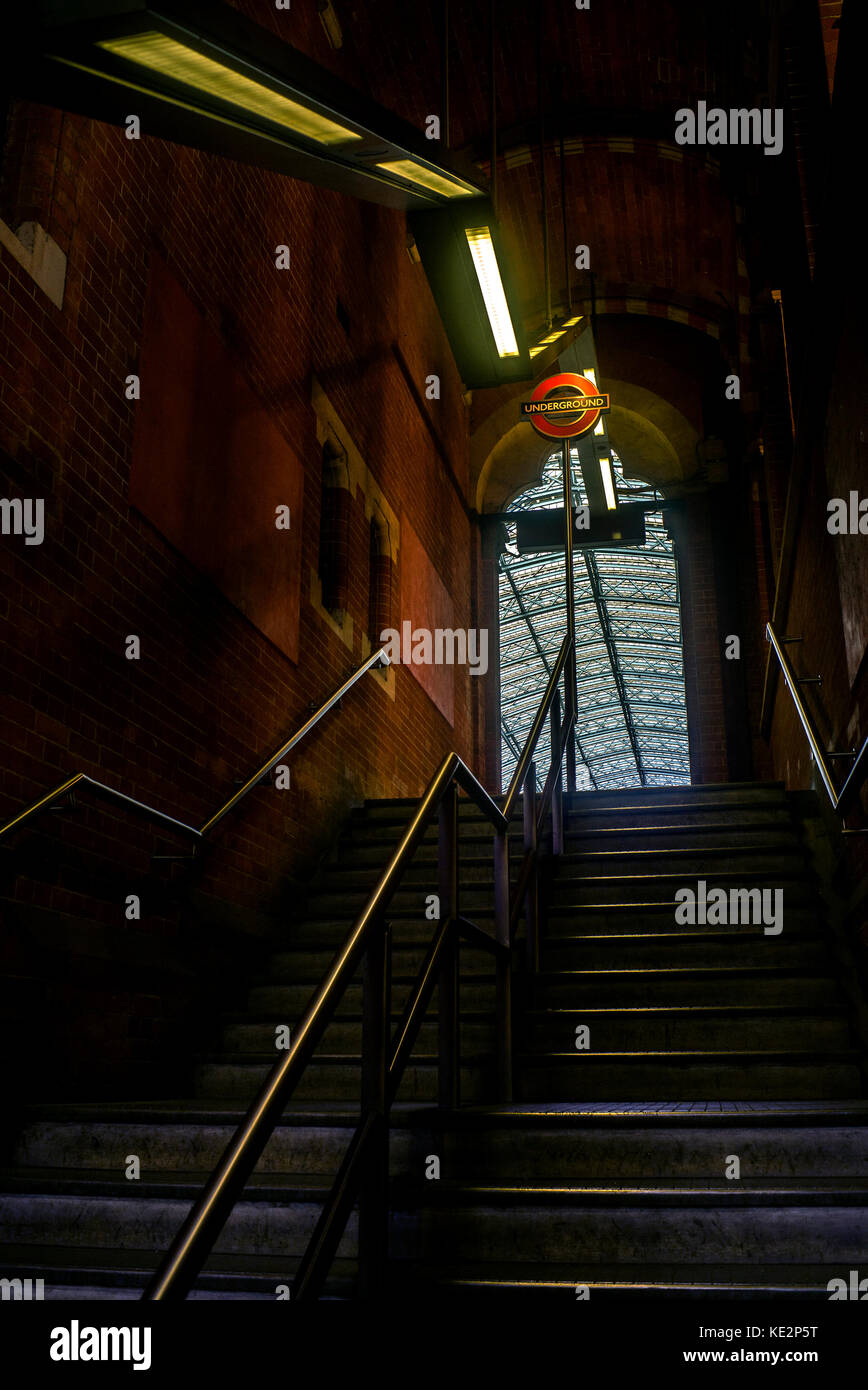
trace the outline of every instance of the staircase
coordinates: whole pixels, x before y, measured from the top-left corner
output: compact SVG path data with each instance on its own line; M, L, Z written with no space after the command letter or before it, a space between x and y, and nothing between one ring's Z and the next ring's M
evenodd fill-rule
M424 1025L392 1114L390 1276L393 1294L561 1296L777 1295L828 1299L826 1283L865 1262L868 1140L864 1030L804 847L791 800L780 785L731 785L578 794L566 799L566 850L546 875L540 972L516 980L516 1103L494 1107L494 974L490 955L461 946L462 1109L452 1114L436 1110L436 1013ZM0 1276L44 1278L46 1298L137 1298L275 1058L276 1028L298 1021L405 826L412 802L379 801L354 813L329 864L263 978L250 982L245 1013L223 1019L220 1047L196 1060L193 1096L175 1101L32 1107L11 1169L0 1174ZM362 985L353 983L191 1297L273 1300L290 1281L358 1117ZM425 905L437 879L434 827L391 903L394 1022L431 938ZM707 888L783 890L783 931L771 936L759 925L675 924L675 892L703 880ZM471 803L461 803L461 911L484 926L492 922L491 831ZM338 1251L326 1296L351 1297L355 1283L355 1214ZM130 1154L141 1159L140 1179L125 1177ZM589 1029L589 1046L576 1047L578 1028Z

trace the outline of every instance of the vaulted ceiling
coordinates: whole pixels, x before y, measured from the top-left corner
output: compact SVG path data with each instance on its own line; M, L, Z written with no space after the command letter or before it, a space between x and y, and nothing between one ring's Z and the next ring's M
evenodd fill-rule
M263 0L237 0L237 7L420 129L434 113L445 123L444 80L448 50L448 131L450 148L470 155L489 175L492 131L491 81L493 60L497 136L496 199L528 328L532 336L547 316L543 242L540 147L544 147L551 302L556 309L570 293L579 301L591 295L654 299L717 318L737 300L734 200L739 191L744 151L692 150L674 144L675 112L702 99L727 105L755 104L768 85L765 1L722 5L716 0L660 0L652 5L597 3L582 11L562 0L449 0L379 0L373 5L333 0L343 42L333 48L311 5L280 12ZM590 272L576 269L574 247L582 243L590 248ZM772 174L760 151L750 151L752 169Z
M681 146L675 142L676 111L702 101L723 106L782 106L776 48L790 11L811 19L833 60L837 0L746 0L658 0L653 4L600 3L582 11L563 0L415 0L378 0L375 5L332 0L342 42L334 48L312 5L280 11L264 0L234 0L239 9L422 130L431 114L441 117L443 145L469 156L491 177L493 71L495 87L497 211L528 337L538 341L552 313L593 313L601 370L635 398L623 425L625 457L641 388L656 391L662 411L689 421L695 439L714 430L700 418L711 380L748 362L749 310L779 252L774 210L792 198L793 161L764 156L762 148ZM497 415L509 416L516 390L475 392L472 427L480 440L492 434ZM681 363L669 382L648 382L646 372L664 373L675 358ZM482 476L489 448L476 443L474 481ZM667 436L659 442L663 454L678 455L680 442ZM588 246L589 267L576 267L576 246ZM547 374L552 360L541 356L535 365Z

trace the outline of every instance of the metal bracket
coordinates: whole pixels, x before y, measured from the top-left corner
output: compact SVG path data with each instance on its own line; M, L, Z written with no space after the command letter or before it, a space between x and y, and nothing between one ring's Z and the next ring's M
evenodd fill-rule
M819 675L810 677L796 678L797 684L822 684L822 677Z
M47 808L50 812L57 813L65 813L75 811L77 807L75 792L70 792L65 795L64 799L52 804Z

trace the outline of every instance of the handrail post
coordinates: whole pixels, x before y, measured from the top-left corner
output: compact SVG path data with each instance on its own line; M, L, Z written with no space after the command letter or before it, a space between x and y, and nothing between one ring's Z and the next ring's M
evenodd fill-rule
M362 1298L378 1297L383 1293L388 1249L388 1205L389 1127L386 1109L387 1053L390 1012L390 986L389 971L391 936L389 925L384 923L374 927L365 957L363 991L362 1087L361 1102L362 1117L369 1113L375 1121L359 1195L358 1238L358 1292Z
M552 855L561 855L564 849L563 828L563 777L562 760L559 758L557 774L552 797ZM560 694L558 690L552 703L550 718L550 733L552 758L558 757L561 743L562 731ZM574 746L571 738L570 745Z
M527 967L531 975L538 969L539 957L538 933L539 929L538 910L539 888L537 851L538 847L537 829L536 780L536 765L531 761L524 783L523 810L524 850L532 855L531 867L525 899Z
M766 634L777 657L787 685L796 707L796 711L808 739L813 757L834 810L838 808L838 794L826 758L811 717L798 689L799 680L775 631L772 622L767 622Z
M460 1053L458 932L456 925L459 914L458 853L459 848L458 825L458 786L453 782L445 794L439 809L438 856L438 885L440 918L451 921L448 939L444 946L442 967L439 978L438 1059L438 1098L440 1107L451 1110L457 1108L460 1100Z
M507 830L496 830L494 838L494 881L495 933L497 941L504 949L498 953L496 969L497 1074L498 1099L502 1104L512 1101L512 1053L510 911L509 846Z
M575 741L572 731L566 749L566 769L567 791L571 794L575 793L577 788L576 777L576 764Z

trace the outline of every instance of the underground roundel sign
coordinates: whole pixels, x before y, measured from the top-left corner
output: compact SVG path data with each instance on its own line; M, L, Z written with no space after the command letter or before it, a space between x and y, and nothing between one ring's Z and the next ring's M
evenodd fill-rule
M553 439L571 438L585 434L595 426L602 412L610 410L609 394L600 393L594 382L575 373L555 374L537 385L530 401L521 402L521 413L541 435Z

